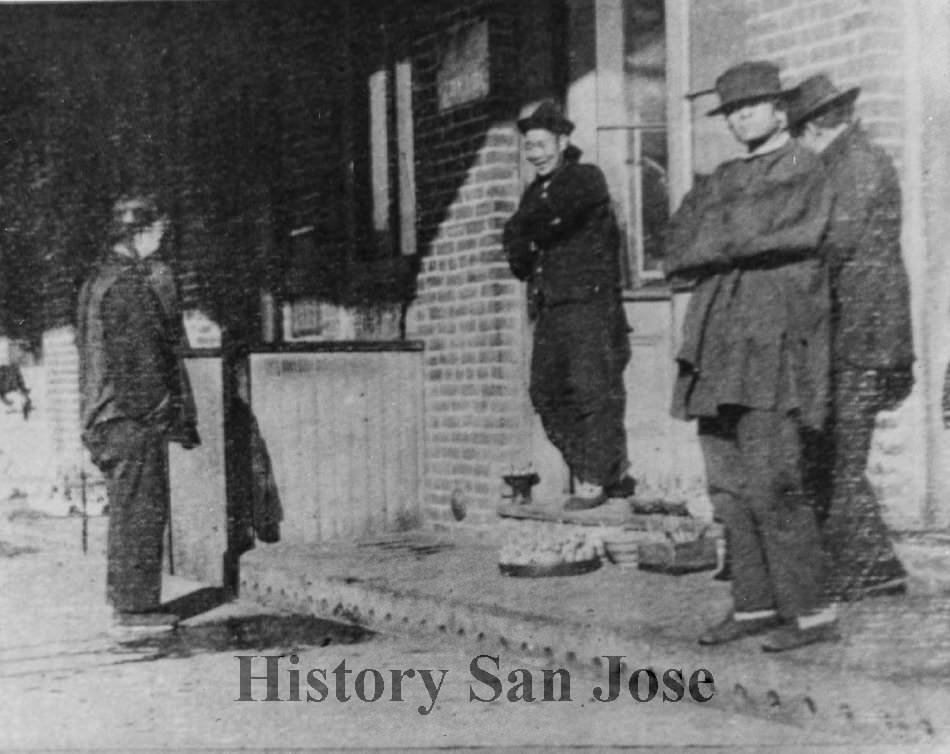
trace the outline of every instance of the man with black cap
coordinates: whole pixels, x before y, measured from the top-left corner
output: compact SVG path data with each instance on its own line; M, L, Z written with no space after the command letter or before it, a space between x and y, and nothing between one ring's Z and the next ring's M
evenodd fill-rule
M118 198L113 207L111 248L80 291L77 316L80 365L80 405L83 441L106 480L110 510L107 549L107 598L115 609L118 625L135 629L159 629L173 626L178 617L160 610L163 536L168 517L167 441L173 440L188 449L199 444L194 408L177 350L183 337L170 270L150 258L160 245L167 223L152 195L134 192Z
M527 160L537 174L522 196L518 209L505 226L503 243L513 274L530 284L533 307L536 312L529 395L550 440L562 454L577 483L564 508L570 510L592 509L610 498L633 495L635 481L626 474L628 464L624 423L625 401L623 371L630 358L629 329L620 297L619 236L604 175L595 165L579 163L580 151L568 142L573 125L553 102L543 102L531 115L518 121Z
M790 107L790 126L805 146L819 154L835 197L829 230L820 250L828 265L832 298L832 371L834 387L830 437L832 452L826 456L822 479L830 472L830 500L823 529L834 567L828 587L833 597L847 600L906 591L906 572L896 556L874 494L866 477L867 460L877 412L894 408L910 394L914 358L907 273L901 255L901 193L895 167L883 149L872 143L853 113L860 88L839 91L825 75L816 75L800 83Z
M724 115L729 129L746 150L741 157L726 162L694 186L671 221L666 240L666 273L678 284L694 284L684 323L673 411L676 417L697 420L714 512L727 529L732 570L733 612L699 637L703 645L719 644L776 629L762 645L768 651L779 651L836 638L836 615L822 594L826 564L812 504L806 495L801 467L803 429L822 427L827 399L829 298L818 248L828 222L830 199L816 157L788 137L785 105L788 92L782 88L777 67L765 61L744 63L727 70L715 82L721 104L708 115Z

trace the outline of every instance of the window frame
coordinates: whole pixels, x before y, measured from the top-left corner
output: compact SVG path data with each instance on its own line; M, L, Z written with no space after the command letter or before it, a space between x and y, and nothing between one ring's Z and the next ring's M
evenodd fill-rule
M666 132L667 162L666 169L668 189L669 209L672 213L688 189L691 178L691 112L685 96L689 89L689 0L664 0L665 30L666 123L630 123L626 102L624 61L626 0L599 0L594 4L597 60L597 113L596 142L598 163L605 173L621 226L623 238L621 267L625 291L632 295L650 298L672 294L661 270L644 270L643 208L642 191L631 191L631 178L636 177L638 187L642 185L639 153L634 160L628 146L630 131L634 132L634 144L644 132L662 130Z

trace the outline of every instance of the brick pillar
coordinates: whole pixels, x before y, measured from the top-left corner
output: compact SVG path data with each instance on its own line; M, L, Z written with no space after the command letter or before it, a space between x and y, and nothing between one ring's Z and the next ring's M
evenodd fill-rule
M502 227L516 208L521 188L518 135L513 122L516 108L508 108L504 88L518 62L509 10L498 4L444 4L422 23L414 48L414 107L421 265L417 297L406 314L406 336L425 342L425 447L422 507L429 522L451 519L452 501L457 512L464 508L466 524L492 521L502 487L501 474L530 461L530 408L527 392L526 338L527 334L524 286L511 276L501 244ZM471 102L441 109L438 94L439 48L446 34L459 24L487 21L490 30L491 94Z

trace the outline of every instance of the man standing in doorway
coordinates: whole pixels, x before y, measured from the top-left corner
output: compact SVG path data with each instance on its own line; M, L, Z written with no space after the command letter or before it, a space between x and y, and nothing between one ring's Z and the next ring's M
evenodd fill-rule
M167 291L168 277L148 259L159 248L167 223L151 194L133 193L122 196L113 206L111 248L81 290L78 307L78 341L80 360L80 394L83 441L106 480L110 511L107 552L107 598L115 609L118 624L131 627L165 627L174 625L178 617L161 612L162 541L168 517L167 441L173 438L189 449L199 443L189 391L182 378L182 367L177 350L181 340L181 327L172 325L171 317L179 316Z
M803 428L823 426L827 398L829 293L817 251L829 219L830 201L816 157L789 138L785 109L788 92L782 89L777 66L763 61L744 63L727 70L715 82L721 104L708 115L724 115L730 130L746 153L723 164L693 188L671 220L666 241L667 276L695 284L685 319L673 411L678 418L697 419L709 490L716 514L727 528L732 569L733 613L701 635L700 644L715 645L776 629L762 646L768 651L779 651L836 638L836 614L822 596L826 565L812 503L806 494L801 466Z
M909 394L913 384L912 366L914 358L907 273L901 257L901 195L896 169L884 150L872 143L854 116L854 106L861 89L838 90L825 75L814 76L801 83L790 109L790 125L803 144L820 156L834 195L834 209L821 252L828 265L832 297L832 370L834 387L830 437L832 447L822 479L830 472L830 505L823 525L827 548L835 562L828 588L834 598L852 600L874 595L900 593L906 590L906 573L894 551L874 493L866 477L868 455L877 412L896 408Z
M591 509L604 503L610 497L632 496L636 482L626 474L629 465L626 446L624 369L630 359L629 330L620 295L619 234L604 176L595 165L579 163L581 151L568 142L573 125L553 102L544 102L529 116L517 122L524 139L525 156L537 173L504 230L504 246L513 275L529 282L533 307L536 313L529 393L549 439L558 448L576 480L575 491L565 504L565 510Z

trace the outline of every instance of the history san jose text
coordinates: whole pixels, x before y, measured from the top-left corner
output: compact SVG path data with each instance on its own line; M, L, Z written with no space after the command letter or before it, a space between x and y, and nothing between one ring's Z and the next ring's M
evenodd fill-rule
M469 703L512 702L570 702L576 699L608 703L624 699L640 703L693 701L703 703L710 701L716 692L713 673L704 667L689 672L681 668L638 668L630 671L623 655L602 655L606 678L589 689L572 689L572 675L567 668L537 669L517 667L506 672L498 655L479 654L471 660L466 678ZM415 709L421 715L428 715L434 709L451 673L448 669L418 668L350 668L345 658L332 668L303 668L297 654L282 655L237 655L239 675L239 695L235 701L298 702L421 702Z

